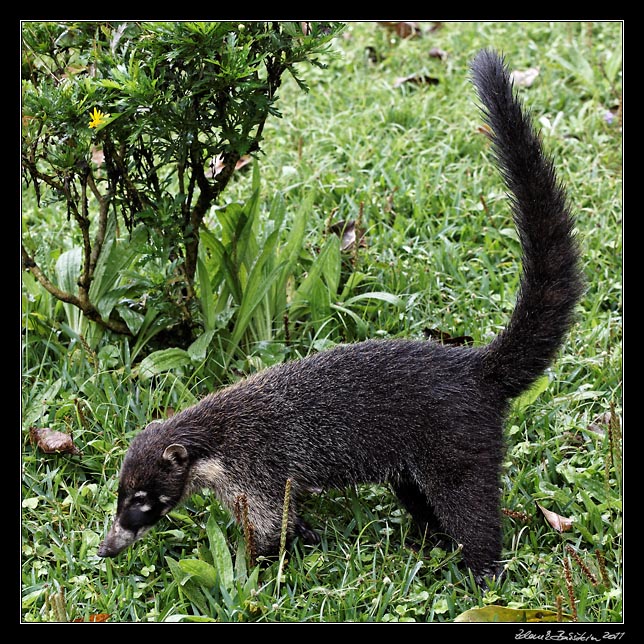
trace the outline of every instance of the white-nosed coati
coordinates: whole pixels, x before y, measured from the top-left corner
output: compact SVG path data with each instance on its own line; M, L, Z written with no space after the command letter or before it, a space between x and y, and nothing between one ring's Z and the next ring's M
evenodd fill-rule
M511 203L522 246L523 271L516 306L506 329L487 346L475 348L446 346L423 340L377 340L339 346L306 358L270 368L211 395L164 422L150 424L132 441L121 469L116 517L97 554L113 557L136 540L191 492L208 485L230 511L245 496L257 554L275 555L279 545L285 485L291 479L288 534L314 543L318 537L297 514L299 498L313 490L373 482L388 482L424 535L441 531L462 545L463 558L479 582L497 572L501 553L500 501L500 471L503 455L503 424L510 400L528 388L553 359L571 322L572 313L582 291L576 244L572 237L573 221L550 160L544 156L539 139L513 90L504 62L494 52L481 51L472 63L473 77L491 131L496 158L512 196Z

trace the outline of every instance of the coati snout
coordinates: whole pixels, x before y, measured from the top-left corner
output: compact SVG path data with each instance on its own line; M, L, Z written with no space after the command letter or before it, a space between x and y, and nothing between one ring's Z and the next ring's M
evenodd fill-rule
M448 534L462 547L463 558L479 582L497 572L501 555L500 474L503 457L503 424L510 400L526 390L551 363L571 323L573 310L582 292L577 248L572 235L574 222L550 160L544 156L539 139L514 92L504 63L494 52L481 51L472 64L473 78L491 131L495 157L512 196L510 203L522 246L523 274L515 308L506 329L485 347L446 346L426 340L372 340L343 346L273 367L215 393L169 419L146 427L129 446L120 475L118 507L113 525L97 554L112 557L136 540L188 494L208 485L232 514L241 497L245 500L257 555L275 555L279 546L286 479L291 481L287 537L299 536L312 543L317 536L298 515L299 500L312 490L387 481L423 535Z
M159 477L149 477L144 485L139 476L121 477L119 486L116 517L106 537L100 545L97 554L102 557L113 557L146 534L160 519L179 503L184 493L186 479L188 475L188 456L186 448L179 444L171 444L164 449L160 460L153 465L160 473Z

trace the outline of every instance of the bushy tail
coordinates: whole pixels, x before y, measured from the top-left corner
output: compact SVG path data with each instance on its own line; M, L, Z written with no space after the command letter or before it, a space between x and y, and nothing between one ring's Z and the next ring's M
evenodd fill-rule
M545 157L538 136L514 91L504 62L496 53L484 50L479 53L472 64L473 80L478 92L486 119L493 132L492 138L497 162L510 191L514 218L521 242L523 271L516 306L506 329L484 349L485 375L509 398L515 397L529 387L551 362L571 324L573 310L582 292L577 246L571 234L574 223L566 202L566 196L556 177L552 162Z

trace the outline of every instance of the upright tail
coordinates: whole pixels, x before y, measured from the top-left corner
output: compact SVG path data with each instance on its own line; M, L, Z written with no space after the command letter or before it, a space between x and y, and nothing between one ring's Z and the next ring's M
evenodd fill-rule
M507 326L484 350L484 367L486 375L508 398L515 397L529 387L551 362L572 322L573 310L582 293L582 282L579 267L579 254L572 232L574 221L566 203L566 195L558 181L551 161L544 155L539 138L513 89L507 68L496 53L485 50L480 52L472 63L473 79L483 106L484 115L493 132L492 138L496 160L510 191L514 219L521 241L523 270L515 309Z

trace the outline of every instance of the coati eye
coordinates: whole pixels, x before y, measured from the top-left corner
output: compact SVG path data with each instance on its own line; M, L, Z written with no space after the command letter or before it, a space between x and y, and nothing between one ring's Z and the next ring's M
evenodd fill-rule
M152 510L152 505L146 502L143 502L139 504L134 504L133 507L135 508L139 511L144 513L148 512Z
M156 497L143 490L140 490L133 493L128 500L125 501L123 509L120 513L120 521L123 527L133 531L137 531L142 528L151 526L157 522L163 514L163 508Z

